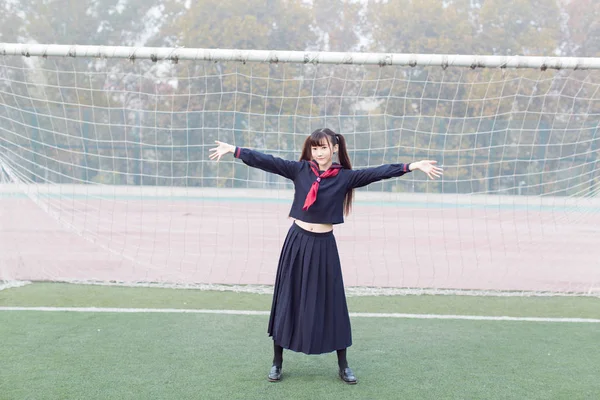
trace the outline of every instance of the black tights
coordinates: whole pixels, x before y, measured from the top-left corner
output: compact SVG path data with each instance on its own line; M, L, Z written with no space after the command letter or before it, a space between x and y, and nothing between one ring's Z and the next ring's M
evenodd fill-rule
M346 349L341 349L343 350L337 350L337 352L338 364L340 369L344 369L348 367L348 363L346 357Z
M283 362L283 347L280 346L274 343L274 354L273 365L281 367ZM348 367L348 364L346 356L347 352L345 348L342 350L337 350L337 354L339 369L343 369Z
M280 367L282 366L283 358L283 347L279 346L278 345L274 343L274 354L273 365Z

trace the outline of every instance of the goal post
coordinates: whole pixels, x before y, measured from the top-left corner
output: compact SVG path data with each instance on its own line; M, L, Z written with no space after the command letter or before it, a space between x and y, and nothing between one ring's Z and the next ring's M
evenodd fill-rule
M228 156L217 164L207 157L216 139L296 161L304 139L312 130L326 126L346 136L354 169L434 158L445 170L443 179L431 182L419 171L357 190L354 210L343 225L335 226L346 287L505 293L600 294L600 250L596 244L600 231L600 58L583 58L354 53L53 45L0 43L0 281L44 280L189 285L272 285L281 244L291 221L287 217L293 194L293 182L250 168Z

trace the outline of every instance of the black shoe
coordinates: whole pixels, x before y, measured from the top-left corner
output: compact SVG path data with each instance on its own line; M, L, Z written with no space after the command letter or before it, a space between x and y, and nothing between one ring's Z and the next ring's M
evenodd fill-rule
M355 384L357 383L357 379L354 374L352 370L348 367L339 370L339 375L341 379L345 382L349 384Z
M276 382L281 380L282 371L282 367L273 365L268 376L268 380L271 382Z

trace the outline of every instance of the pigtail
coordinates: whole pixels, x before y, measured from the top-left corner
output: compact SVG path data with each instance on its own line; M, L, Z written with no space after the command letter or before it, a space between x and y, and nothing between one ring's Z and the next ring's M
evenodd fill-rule
M338 156L340 163L344 169L352 169L350 158L348 154L346 142L344 137L340 134L334 134L337 140L338 146ZM344 201L344 214L347 216L350 212L352 207L353 197L354 190L352 189L346 193Z

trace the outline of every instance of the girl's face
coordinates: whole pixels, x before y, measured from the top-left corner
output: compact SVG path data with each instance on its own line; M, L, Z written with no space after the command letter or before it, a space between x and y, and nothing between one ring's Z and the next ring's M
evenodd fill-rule
M324 138L319 145L315 146L311 146L311 151L312 159L317 162L320 170L325 171L332 165L333 161L333 154L338 151L338 145L332 146L328 139Z

